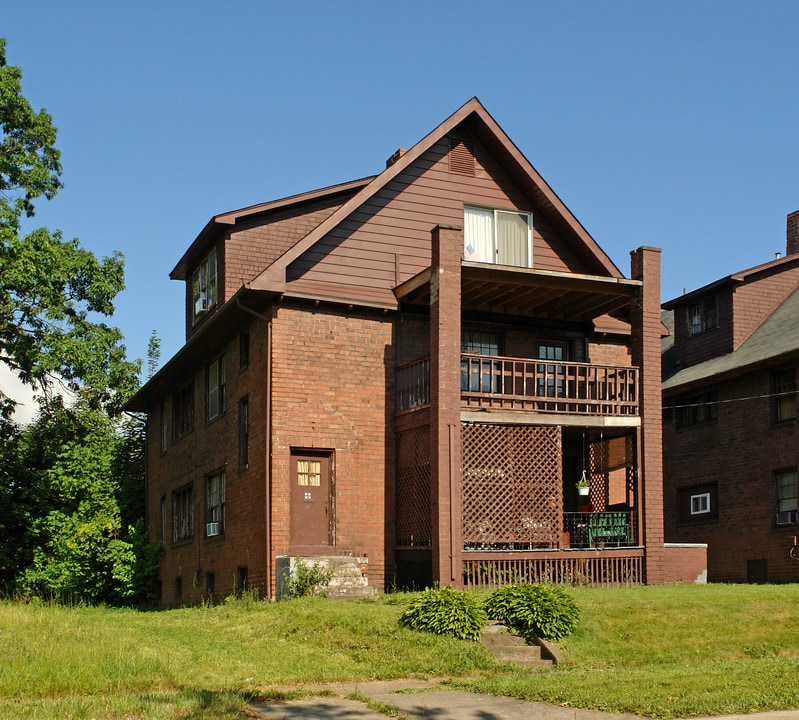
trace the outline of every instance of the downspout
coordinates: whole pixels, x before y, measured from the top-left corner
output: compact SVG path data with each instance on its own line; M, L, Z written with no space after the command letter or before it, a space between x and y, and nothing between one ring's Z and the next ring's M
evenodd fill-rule
M242 304L241 299L236 299L237 306L245 312L267 323L265 395L265 441L264 464L265 504L265 543L266 565L266 597L271 599L272 566L271 519L271 437L272 433L271 412L272 347L272 319Z

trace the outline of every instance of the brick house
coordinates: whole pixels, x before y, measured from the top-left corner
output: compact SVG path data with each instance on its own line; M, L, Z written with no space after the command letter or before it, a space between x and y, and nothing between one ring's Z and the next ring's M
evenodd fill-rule
M510 575L609 584L667 581L670 561L663 542L661 439L659 250L643 247L632 253L630 280L615 266L475 97L411 148L395 152L378 175L215 216L198 235L170 275L185 283L186 344L137 394L128 407L148 414L148 524L163 546L160 573L163 604L191 603L251 586L272 597L291 558L347 558L371 588L439 582L456 586L491 585ZM575 485L584 476L591 494L581 498Z
M729 276L663 304L665 321L674 331L663 343L664 463L664 489L665 533L667 541L708 543L708 580L720 582L782 582L799 580L799 561L790 556L797 537L797 467L799 463L799 430L797 426L797 369L799 358L799 210L787 217L787 244L785 256Z

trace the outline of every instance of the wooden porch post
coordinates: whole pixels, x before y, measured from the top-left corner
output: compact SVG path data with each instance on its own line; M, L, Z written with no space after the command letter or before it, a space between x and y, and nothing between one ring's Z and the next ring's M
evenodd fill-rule
M638 483L641 494L640 516L641 536L645 549L645 579L647 584L665 583L663 500L661 366L660 267L660 248L641 247L631 253L631 277L644 283L633 303L631 321L632 336L631 347L633 364L640 367L640 404L641 422L639 446Z
M463 248L462 228L438 225L432 231L432 251L430 293L430 418L431 500L433 580L443 585L462 587L462 435L460 419L461 280L461 263Z

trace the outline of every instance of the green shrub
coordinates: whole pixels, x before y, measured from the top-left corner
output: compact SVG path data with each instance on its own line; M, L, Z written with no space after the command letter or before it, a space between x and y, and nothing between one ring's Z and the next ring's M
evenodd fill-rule
M451 635L458 639L479 640L486 620L485 612L476 598L465 592L445 587L425 590L413 600L399 618L399 624L410 629L442 635Z
M549 640L557 640L566 637L574 630L580 614L579 609L566 591L561 588L543 584L513 584L493 591L486 600L484 605L489 618L503 623L513 631L521 635L529 643L533 642L536 636Z
M333 574L333 570L316 561L310 564L300 561L295 564L294 572L287 580L285 588L285 595L289 598L296 598L314 595L327 596L326 588Z

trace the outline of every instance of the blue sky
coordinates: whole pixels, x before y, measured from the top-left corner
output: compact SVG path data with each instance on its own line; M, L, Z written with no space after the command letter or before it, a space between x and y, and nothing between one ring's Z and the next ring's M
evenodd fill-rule
M643 244L662 248L662 300L785 253L785 215L799 208L799 2L767 0L617 1L611 0L455 2L416 1L260 2L115 2L8 0L0 24L9 63L23 68L23 91L36 108L46 107L58 128L65 187L53 202L40 204L34 221L75 237L100 257L119 249L126 258L126 285L112 322L123 330L130 357L144 358L152 330L162 339L162 363L184 342L182 286L167 275L211 215L378 172L395 149L414 144L473 95L478 98L622 271L629 275L629 251Z

